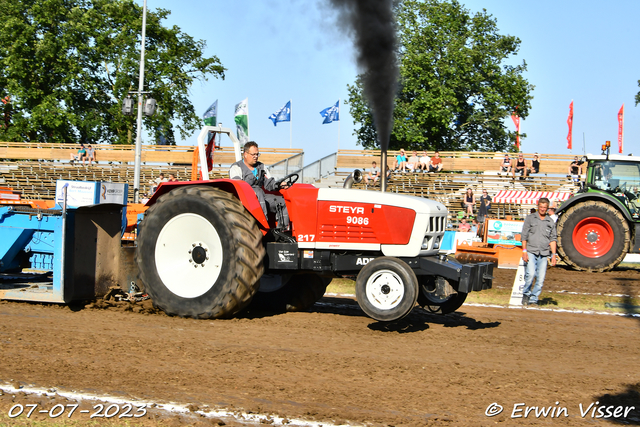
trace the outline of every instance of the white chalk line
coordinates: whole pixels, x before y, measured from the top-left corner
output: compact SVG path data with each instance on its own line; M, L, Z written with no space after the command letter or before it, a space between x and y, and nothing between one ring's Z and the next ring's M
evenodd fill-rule
M232 418L239 422L261 424L265 421L269 421L269 424L278 425L309 427L349 427L354 424L344 425L338 425L326 422L318 422L295 418L285 418L273 415L250 413L239 411L216 410L212 409L192 411L187 407L191 405L175 403L161 403L131 398L126 399L107 395L92 394L73 392L69 392L53 389L23 386L16 388L11 384L0 384L0 391L8 394L23 393L30 395L41 395L49 397L54 397L58 396L77 401L96 401L119 405L130 404L136 407L144 405L149 410L158 410L181 415L196 414L208 418Z

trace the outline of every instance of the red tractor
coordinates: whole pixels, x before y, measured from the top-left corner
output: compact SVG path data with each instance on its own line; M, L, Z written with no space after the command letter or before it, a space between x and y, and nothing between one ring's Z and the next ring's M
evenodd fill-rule
M318 188L309 184L297 184L298 174L293 174L283 178L293 185L279 192L284 198L289 219L287 225L279 218L266 218L253 189L245 181L226 179L209 180L205 166L202 181L162 184L148 203L150 207L140 225L136 260L141 280L156 306L170 314L198 318L231 317L247 306L254 299L278 304L291 310L304 310L321 298L332 277L356 278L356 294L359 305L368 316L380 321L394 321L406 316L417 303L431 311L445 314L459 309L470 291L480 291L491 287L493 263L462 264L438 254L447 221L447 209L441 203L418 197L345 188ZM200 152L204 153L204 135L211 131L228 134L234 142L238 159L240 146L229 129L204 128L199 139Z

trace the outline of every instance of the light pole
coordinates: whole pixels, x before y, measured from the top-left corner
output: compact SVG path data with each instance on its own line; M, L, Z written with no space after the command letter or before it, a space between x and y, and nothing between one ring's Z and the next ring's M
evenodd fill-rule
M141 170L141 137L143 104L144 72L145 41L146 33L146 7L147 1L144 0L143 6L142 29L141 51L139 75L138 98L137 123L137 131L135 148L134 169L134 203L139 203L140 180Z

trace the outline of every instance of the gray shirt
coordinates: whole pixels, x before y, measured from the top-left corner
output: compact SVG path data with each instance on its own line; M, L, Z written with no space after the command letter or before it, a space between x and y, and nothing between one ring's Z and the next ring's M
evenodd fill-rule
M521 240L527 242L526 248L528 252L538 255L546 256L550 255L550 242L555 242L557 239L556 225L552 218L547 215L542 220L538 212L535 212L528 215L525 220L522 231Z
M276 181L270 175L263 163L258 162L254 169L255 173L245 165L244 161L240 159L240 161L233 163L229 171L229 175L231 179L236 179L243 180L253 187L256 188L263 188L268 191L273 191L277 190Z

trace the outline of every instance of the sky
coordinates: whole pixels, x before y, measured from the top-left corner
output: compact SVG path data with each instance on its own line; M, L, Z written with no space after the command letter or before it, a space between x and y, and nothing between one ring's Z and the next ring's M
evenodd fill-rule
M146 0L149 10L160 8L172 11L164 26L177 26L192 37L206 42L205 56L216 55L227 70L224 80L212 78L205 82L194 82L190 98L200 116L218 99L218 120L225 127L235 128L234 105L248 97L250 138L263 147L300 148L304 150L306 165L342 149L361 149L353 132L357 127L343 102L348 96L347 85L353 84L358 73L352 39L338 24L337 14L329 5L329 0L181 0ZM617 114L624 103L624 154L640 155L640 107L635 107L635 96L640 90L640 26L636 23L640 12L640 0L621 0L611 3L574 0L538 0L533 3L498 0L460 0L473 14L484 9L496 19L499 33L518 37L522 41L518 54L507 61L512 65L526 61L528 70L523 75L535 87L529 116L521 122L521 131L527 134L520 149L525 153L582 154L584 143L586 153L599 154L599 147L608 139L617 150L618 127ZM292 100L292 121L274 124L267 117ZM340 99L340 121L324 125L320 111L334 104ZM569 103L574 100L573 150L567 148ZM177 144L196 145L197 132ZM508 129L515 130L513 123L507 118Z

